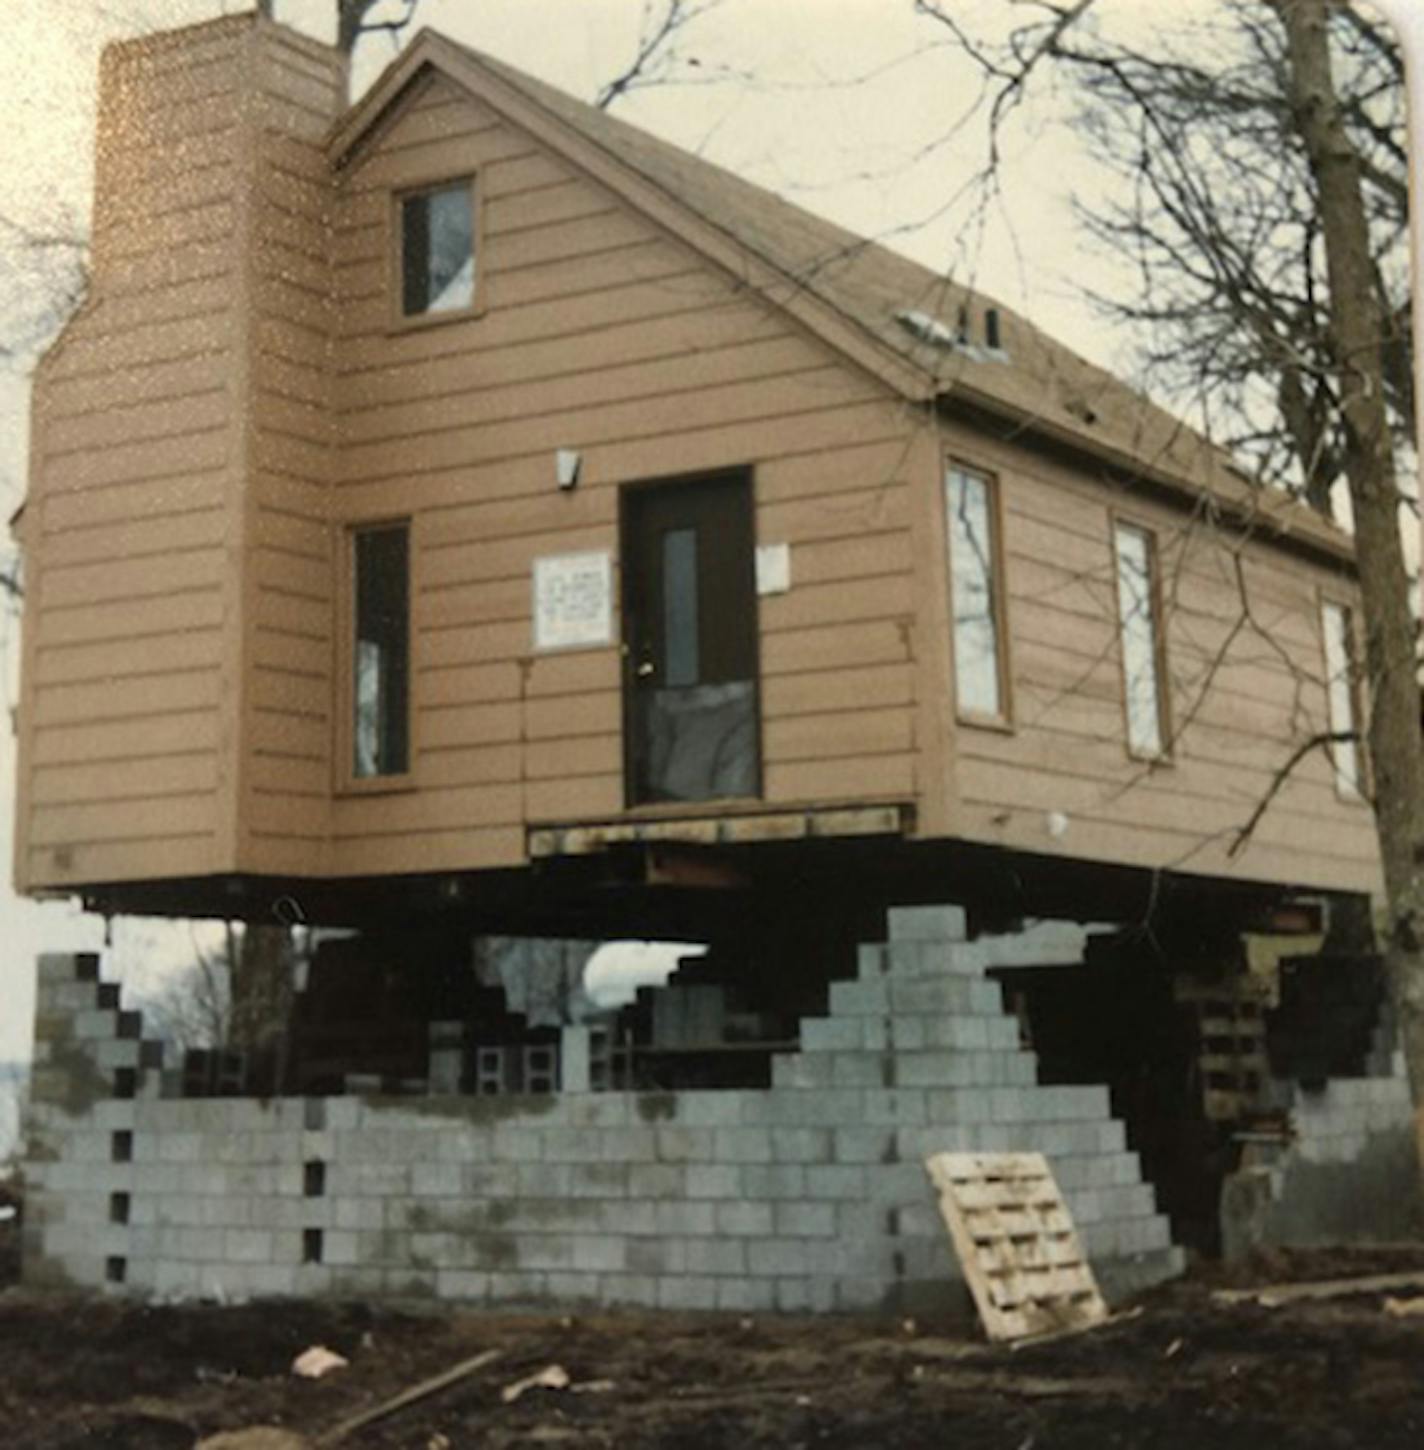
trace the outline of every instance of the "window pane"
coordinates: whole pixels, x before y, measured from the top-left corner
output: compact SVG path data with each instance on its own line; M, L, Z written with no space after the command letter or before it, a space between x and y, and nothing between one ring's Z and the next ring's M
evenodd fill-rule
M999 661L999 647L991 497L988 479L958 469L950 469L947 482L957 703L961 712L997 716L1003 714Z
M1350 611L1339 605L1326 603L1323 608L1329 728L1331 734L1354 732L1358 729L1355 699ZM1338 786L1355 794L1361 794L1360 752L1356 741L1332 741L1330 750Z
M353 654L353 772L358 779L405 773L409 767L408 726L408 527L358 531L354 538L355 636Z
M1145 531L1131 526L1119 526L1116 533L1117 583L1129 746L1134 753L1158 757L1164 754L1159 668L1158 635L1151 540Z
M697 532L693 527L666 531L662 538L664 662L663 684L670 689L698 684L700 676L699 643L699 609L697 559Z
M469 183L462 183L406 198L402 205L402 250L403 308L406 316L470 307L474 293L473 218Z

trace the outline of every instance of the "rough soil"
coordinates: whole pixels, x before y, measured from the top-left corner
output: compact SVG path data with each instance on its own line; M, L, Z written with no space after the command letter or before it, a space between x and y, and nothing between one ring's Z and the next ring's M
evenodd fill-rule
M1231 1274L1200 1275L1144 1299L1141 1317L1077 1337L1010 1353L928 1322L727 1316L426 1314L301 1302L143 1307L104 1300L42 1297L12 1287L0 1292L0 1442L9 1450L189 1450L199 1437L255 1425L280 1425L311 1435L487 1347L502 1357L468 1380L353 1436L355 1450L453 1450L551 1445L692 1450L822 1447L831 1450L1102 1450L1123 1447L1181 1450L1319 1450L1323 1447L1419 1447L1424 1444L1424 1317L1396 1318L1384 1312L1380 1294L1271 1309L1214 1304L1214 1286L1424 1268L1423 1250L1277 1256ZM349 1356L351 1367L312 1383L289 1373L294 1355L317 1343ZM510 1405L500 1399L503 1386L556 1362L584 1389L533 1389Z

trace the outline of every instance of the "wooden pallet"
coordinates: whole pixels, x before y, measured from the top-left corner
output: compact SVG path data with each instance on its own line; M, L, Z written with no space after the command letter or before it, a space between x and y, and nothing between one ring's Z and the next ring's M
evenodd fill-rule
M1241 1122L1263 1107L1269 1070L1266 1050L1262 987L1254 979L1239 977L1211 983L1185 979L1175 985L1175 1000L1194 1014L1198 1048L1197 1061L1201 1085L1204 1116L1213 1122Z
M937 1153L926 1160L927 1171L938 1192L941 1211L989 1339L1006 1340L1089 1328L1108 1320L1108 1311L1053 1175L1042 1153Z

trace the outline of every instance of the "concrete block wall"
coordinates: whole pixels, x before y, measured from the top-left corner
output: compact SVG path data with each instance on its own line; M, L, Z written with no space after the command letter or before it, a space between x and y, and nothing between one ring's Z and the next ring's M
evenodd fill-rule
M774 1060L772 1089L497 1098L162 1099L157 1066L140 1052L131 1099L105 1097L110 1023L91 999L100 989L85 960L41 967L41 1015L74 1014L64 1060L37 1098L40 1126L28 1278L123 1284L136 1292L434 1297L494 1304L578 1302L721 1310L942 1310L968 1315L969 1303L922 1164L931 1151L1039 1149L1049 1155L1106 1289L1119 1294L1177 1272L1182 1261L1101 1087L1041 1087L996 985L983 976L993 945L965 942L962 913L939 908L892 912L889 942L862 950L858 978L831 986L829 1015L804 1022L801 1050ZM73 1072L88 1085L82 1093L64 1087Z
M1237 1259L1259 1248L1408 1240L1424 1232L1418 1200L1419 1165L1414 1113L1403 1055L1389 1043L1380 1043L1373 1060L1387 1064L1385 1072L1354 1078L1332 1079L1314 1089L1297 1083L1275 1083L1277 1102L1288 1111L1291 1133L1288 1142L1247 1144L1240 1168L1223 1184L1221 1214L1224 1256Z

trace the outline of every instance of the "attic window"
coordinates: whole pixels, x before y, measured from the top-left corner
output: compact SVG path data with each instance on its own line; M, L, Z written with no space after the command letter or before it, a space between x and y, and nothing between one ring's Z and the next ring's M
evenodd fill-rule
M407 318L469 309L474 304L475 280L474 185L469 179L404 195L400 201L400 242L402 311Z

